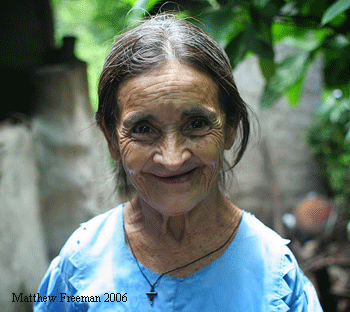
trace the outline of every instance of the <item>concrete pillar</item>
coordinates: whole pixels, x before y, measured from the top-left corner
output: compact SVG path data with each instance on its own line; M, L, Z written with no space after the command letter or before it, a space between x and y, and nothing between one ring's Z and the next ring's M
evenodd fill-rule
M0 310L4 312L25 311L31 311L31 305L12 302L13 298L12 293L34 294L48 265L46 254L43 231L40 218L40 205L38 181L38 174L32 133L30 129L22 124L14 125L3 123L0 127L0 285Z
M97 131L88 97L85 63L80 62L51 65L40 69L37 73L36 89L38 90L36 98L37 106L37 112L33 120L37 156L40 173L40 184L42 212L42 217L49 257L51 259L58 254L63 245L72 232L78 227L80 223L89 219L96 214L111 208L102 195L102 180L109 180L108 186L103 185L103 189L106 193L114 187L113 182L109 176L108 164L106 159L107 149L102 140L99 142ZM106 173L103 179L101 172Z

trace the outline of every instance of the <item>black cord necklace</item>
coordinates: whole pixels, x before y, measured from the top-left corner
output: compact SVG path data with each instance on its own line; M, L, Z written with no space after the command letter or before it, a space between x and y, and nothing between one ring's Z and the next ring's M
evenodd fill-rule
M126 242L130 247L131 252L133 256L140 271L150 286L151 288L149 292L146 292L146 294L149 298L151 306L153 305L153 301L155 296L157 296L157 292L155 291L155 287L156 285L164 275L168 274L175 271L189 266L207 257L223 248L231 239L238 228L238 227L240 223L239 221L238 224L234 229L232 233L226 241L220 247L201 257L184 265L178 267L174 269L172 269L161 274L153 284L150 281L142 270L137 259L135 255L129 239L126 233L124 221L123 223L123 227L125 238L126 238Z

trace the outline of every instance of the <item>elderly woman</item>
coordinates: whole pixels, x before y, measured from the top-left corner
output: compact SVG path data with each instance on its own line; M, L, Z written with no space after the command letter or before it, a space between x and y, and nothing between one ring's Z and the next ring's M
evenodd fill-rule
M40 286L35 311L214 311L322 311L313 286L301 271L285 240L248 213L239 209L223 194L224 150L230 150L235 154L231 168L241 159L247 144L249 133L249 121L246 107L237 90L228 58L218 43L200 29L185 21L163 14L148 20L118 37L105 62L99 83L99 108L96 115L98 124L107 139L111 156L120 163L125 182L136 190L130 201L88 221L73 233L57 258L53 260Z

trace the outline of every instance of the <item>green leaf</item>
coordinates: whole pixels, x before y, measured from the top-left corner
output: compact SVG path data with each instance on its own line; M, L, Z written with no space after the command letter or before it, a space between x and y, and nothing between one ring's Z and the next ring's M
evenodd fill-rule
M321 24L322 26L326 24L339 14L350 8L350 0L338 0L338 1L332 4L327 10L324 14L322 18Z
M127 26L126 19L128 15L131 8L132 8L130 4L126 2L117 1L109 0L103 1L97 1L96 6L94 10L94 16L91 20L87 21L90 31L93 32L94 39L102 45L104 45L107 41L111 40L114 36L118 34ZM85 14L83 14L84 18L88 19Z
M287 38L292 37L298 37L303 36L311 29L304 27L300 27L297 25L290 23L274 22L272 26L272 32L275 43L277 43L281 41L287 37Z
M342 165L350 167L350 155L344 154L343 154L339 156L339 161Z
M275 75L266 83L264 91L260 103L261 107L269 107L273 105L276 101L286 93L288 89L292 88L289 95L294 104L298 97L296 95L292 96L293 89L294 86L294 91L297 91L297 88L301 86L297 84L298 80L302 78L305 72L307 67L310 60L310 53L306 51L297 51L284 59L277 67Z
M297 107L298 105L302 94L305 77L305 73L301 78L296 81L285 93L286 96L289 103L291 107Z
M302 1L298 0L296 1L299 2L300 8L299 14L303 16L312 16L313 18L317 18L320 20L324 13L327 9L329 5L330 0L300 0Z
M233 69L244 59L248 50L247 49L244 37L245 35L243 30L242 32L232 39L230 43L226 46L225 51L227 54L229 58L231 65Z
M261 58L259 58L259 63L260 69L265 79L268 81L275 75L276 67L276 66L273 60L269 59Z
M345 173L343 169L338 167L334 168L331 168L334 170L331 170L330 175L330 182L332 187L336 190L337 190L341 191L345 181Z
M260 1L264 7L256 7L259 14L261 16L265 18L268 18L270 26L272 23L277 14L278 16L283 5L283 3L278 1L274 1L268 0L270 1Z
M325 84L327 88L331 89L335 89L349 84L350 78L350 46L342 49L327 49L325 55L324 78Z
M279 100L283 95L283 93L276 90L272 87L270 87L268 83L267 83L263 92L263 94L260 101L260 106L263 108L267 108L273 106L277 100Z
M128 3L132 5L134 5L137 0L121 0L124 2Z
M278 22L273 24L272 28L274 43L282 42L289 45L296 47L300 49L311 51L322 45L328 35L329 37L330 30L324 28L316 29L308 27L301 27L294 24L286 24Z
M244 37L245 43L248 49L249 50L253 52L259 56L266 59L270 59L273 60L274 58L274 51L273 49L272 42L268 42L267 40L263 40L259 38L259 33L256 32L252 24L250 24L246 29L244 32Z
M249 17L244 11L240 15L237 19L237 13L230 9L225 7L221 7L221 8L217 10L211 9L205 12L201 13L198 17L199 23L194 23L201 28L209 34L220 44L226 45L231 39L233 37L242 31L245 27L245 25Z
M347 15L345 11L339 14L331 20L329 24L332 26L336 27L337 28L342 26L347 20Z
M265 7L270 0L254 0L252 1L255 7L256 6L257 8L261 8L260 9Z

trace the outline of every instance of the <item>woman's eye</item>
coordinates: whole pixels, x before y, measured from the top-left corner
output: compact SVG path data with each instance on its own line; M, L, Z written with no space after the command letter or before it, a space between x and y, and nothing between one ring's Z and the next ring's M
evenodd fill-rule
M202 119L194 119L190 124L188 128L189 131L205 131L209 129L209 124L206 120Z
M155 132L150 126L143 124L142 125L138 125L134 128L133 129L133 133L138 134L142 134L146 135L150 134L154 134Z

